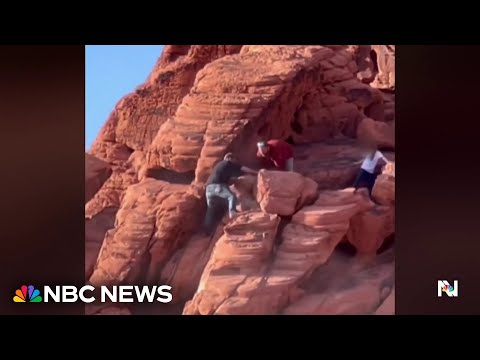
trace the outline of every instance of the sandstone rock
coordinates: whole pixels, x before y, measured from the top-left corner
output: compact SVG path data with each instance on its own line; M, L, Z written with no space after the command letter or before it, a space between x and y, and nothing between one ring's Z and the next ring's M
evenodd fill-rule
M272 214L276 214L284 216L288 216L293 214L297 208L297 204L301 196L305 180L303 176L294 172L273 171L261 170L258 175L258 180L257 201L263 211Z
M312 179L308 178L304 178L304 183L302 191L300 195L299 204L298 202L297 208L301 208L304 206L312 204L317 199L318 195L318 183L316 182Z
M90 304L85 306L85 314L88 315L131 315L131 311L126 306L122 305L107 304L97 305L98 304L92 305Z
M292 222L304 224L308 226L323 226L332 224L336 224L344 222L348 222L350 218L358 212L358 208L356 204L348 204L350 205L336 206L322 206L314 205L305 207L293 216Z
M96 287L103 285L118 285L128 280L136 280L153 234L155 223L155 213L154 208L156 196L167 185L156 181L146 181L146 182L131 186L126 193L116 217L115 228L107 234L99 254L97 264L89 282Z
M333 254L326 265L317 268L303 284L304 296L283 310L281 314L290 315L362 315L371 314L379 308L382 300L382 290L394 282L394 271L393 252L389 251L388 253L382 254L372 266L356 266L352 259L338 252Z
M211 61L220 57L240 51L242 45L167 45L164 49L164 53L160 58L145 83L139 86L136 90L119 101L88 152L109 163L112 167L113 173L108 182L88 205L85 212L91 217L108 207L119 207L124 192L129 186L146 177L147 167L143 167L136 161L126 163L134 150L141 151L147 148L163 123L175 113L184 96L187 95L193 85L197 72Z
M97 144L106 141L114 141L135 150L142 150L149 145L155 136L159 128L168 117L174 114L183 97L188 93L194 82L196 74L209 62L222 56L240 51L241 46L215 45L174 45L165 47L163 56L159 60L145 83L141 85L132 93L126 96L119 101L107 125L102 131L91 149L95 153Z
M395 202L395 164L396 163L392 162L387 165L382 174L379 175L376 180L372 192L372 196L378 203L383 205L394 206Z
M364 118L360 123L357 130L357 136L360 141L368 142L372 142L376 144L380 149L395 149L395 132L393 123L378 122L368 118Z
M354 205L358 212L368 211L374 207L374 203L369 199L367 191L364 189L360 189L354 194L354 188L346 188L341 190L332 190L322 191L319 195L315 203L316 206L325 207Z
M195 235L187 242L185 246L176 251L172 257L168 261L162 270L161 277L161 283L172 285L172 304L183 303L191 299L194 295L199 285L200 279L204 269L209 260L214 247L217 241L223 234L223 226L219 226L216 232L212 237L208 237L199 235Z
M351 186L359 170L363 157L362 152L358 145L355 141L347 139L338 139L316 144L304 145L295 147L295 169L303 175L314 180L318 183L319 190L332 189L341 189Z
M378 262L383 254L374 259L368 272L354 257L345 261L345 266L332 270L338 251L335 246L348 234L363 252L372 252L385 232L388 217L376 216L375 211L394 211L394 163L378 177L373 193L374 199L381 205L375 205L363 190L354 195L350 187L364 158L355 140L360 120L369 117L377 121L394 121L394 94L377 90L367 85L375 75L376 51L370 46L351 53L345 45L310 46L170 45L166 47L146 82L119 102L90 150L90 154L106 162L113 173L86 205L86 275L94 285L130 283L168 283L173 286L175 312L187 301L183 314L374 313L386 295L384 290L393 286L393 280L385 280L384 264ZM257 167L256 144L258 137L289 139L295 141L295 173L262 171L258 178L247 176L239 178L231 188L237 195L241 212L234 220L223 219L212 238L197 234L205 207L204 183L212 167L228 151L232 151L243 165ZM382 89L392 90L392 72L387 65L371 84ZM122 313L126 308L116 309L108 305L92 313ZM276 214L294 215L291 220L280 220ZM370 65L361 64L358 58L370 59ZM395 155L383 152L390 160ZM148 308L145 312L163 311Z
M312 295L305 297L285 310L284 315L349 315L368 314L375 310L380 302L380 294L375 286L364 285L366 286L360 286L350 289L329 295Z
M184 314L275 314L302 297L301 283L321 265L326 263L337 245L347 232L350 218L359 211L374 206L369 200L365 190L353 195L353 188L345 191L321 193L314 205L305 207L292 217L292 223L286 225L281 235L282 242L272 254L273 238L271 234L259 243L258 221L265 223L265 217L270 215L252 212L239 216L232 224L225 227L225 235L218 241L202 277L196 295L185 307ZM252 237L258 242L242 244L245 240ZM266 222L270 228L273 217Z
M369 199L365 189L360 189L355 195L353 187L341 190L324 191L320 193L317 199L313 205L305 207L296 213L292 218L292 222L302 224L309 226L322 227L327 227L333 224L348 223L351 218L359 212L371 209L374 205Z
M116 213L118 209L116 208L106 208L96 216L94 218L85 220L85 278L86 280L91 276L100 250L106 234L108 230L113 228Z
M374 81L371 85L378 88L385 89L395 89L395 45L372 45L372 49L376 54L376 60L378 67L378 73Z
M374 208L368 211L362 212L352 217L350 221L350 227L348 233L348 239L351 244L355 246L358 254L375 254L386 238L395 232L395 211L393 207L389 206L375 206Z
M327 231L308 226L291 223L286 226L282 234L282 242L276 254L273 264L273 268L271 276L285 276L289 273L290 280L297 282L316 268L326 262L332 253L340 238L337 238Z
M85 214L87 218L92 218L98 214L103 210L107 208L119 208L120 206L122 197L125 191L130 186L138 182L137 176L131 169L127 162L118 162L116 161L111 164L112 168L112 174L95 195L85 206Z
M394 315L395 313L395 289L393 288L390 292L388 296L382 303L379 308L375 311L375 315Z
M230 313L229 306L235 307L239 300L243 305L245 301L242 295L242 289L259 281L258 274L263 272L268 263L280 218L275 215L271 215L256 211L252 211L241 214L226 226L224 235L220 238L216 244L209 262L206 267L201 279L197 292L192 300L188 302L184 310L184 314L205 314ZM250 305L262 307L260 303Z
M370 86L361 82L356 79L349 79L347 80L343 80L331 85L327 85L326 88L329 89L331 94L339 95L345 97L347 102L357 106L360 109L364 109L371 105L376 104L380 104L384 102L383 93L377 89L373 88Z
M97 264L89 281L95 286L106 285L116 285L126 282L133 282L138 280L142 277L148 281L158 280L160 270L164 263L182 243L196 224L194 211L199 199L189 193L188 186L180 185L174 185L152 179L148 179L140 183L129 187L126 193L116 217L115 228L107 234L99 254ZM191 217L191 222L185 223L180 220L187 215Z
M308 229L296 228L301 233L306 233L324 232L328 233L329 237L327 248L329 249L327 258L323 262L327 260L329 256L335 247L347 233L351 219L357 214L372 208L374 205L369 199L366 190L361 190L354 195L352 188L338 191L329 191L321 192L313 205L305 207L296 213L292 218L292 224L299 224Z
M231 191L235 193L237 197L238 210L242 212L259 208L259 204L256 200L257 188L257 176L246 175L235 179L234 185L231 186Z
M395 45L351 45L347 47L347 51L351 52L355 59L358 69L357 77L363 82L377 88L393 90L395 89Z
M149 250L150 263L147 270L146 278L148 283L155 284L160 283L161 270L165 264L177 249L184 245L189 238L200 229L200 223L203 219L201 195L204 195L194 186L177 185L171 184L168 187L162 190L156 200L157 205L155 220L155 228Z
M369 84L374 80L376 74L375 65L371 57L372 45L351 45L348 47L348 51L352 52L354 56L358 71L356 75L358 79L364 83Z
M249 164L255 156L256 135L278 138L285 138L294 133L295 124L291 124L300 108L304 107L304 120L297 120L299 136L309 136L318 132L309 130L325 127L325 131L318 135L321 139L341 132L354 137L358 120L364 117L355 104L346 104L347 100L332 107L330 125L322 125L323 120L309 111L317 112L319 102L323 95L314 95L317 91L329 97L329 91L326 87L322 93L322 84L334 86L336 83L353 79L354 75L348 66L348 53L321 46L244 46L239 54L224 57L208 64L198 73L193 89L183 100L174 117L163 124L148 151L147 159L150 167L162 167L181 172L196 170L196 179L201 182L206 180L210 168L226 152L227 148L235 153L242 163Z
M145 162L145 155L143 151L134 151L129 157L127 161L127 165L131 168L137 173L141 170Z
M395 119L395 95L393 94L388 94L384 93L384 105L385 109L384 111L385 121L394 121Z
M96 194L103 184L110 176L112 172L111 168L107 163L88 154L85 154L85 204Z

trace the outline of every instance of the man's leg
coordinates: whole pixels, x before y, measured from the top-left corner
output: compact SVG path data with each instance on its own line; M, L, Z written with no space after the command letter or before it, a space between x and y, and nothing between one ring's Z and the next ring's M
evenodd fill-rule
M352 185L355 189L355 191L358 190L362 176L363 170L360 170L358 174L357 175L356 179L354 181L353 185Z
M289 158L286 162L286 170L289 171L293 172L294 171L294 167L293 163L294 161L293 157L291 158Z
M236 213L236 208L237 202L236 195L230 190L228 186L224 185L222 185L222 189L219 195L221 197L227 200L228 202L229 216L231 220Z
M376 181L377 175L373 174L369 174L371 175L368 180L368 185L367 185L370 196L371 196L372 192L374 186Z
M215 210L213 207L212 200L215 196L212 186L208 185L206 189L206 195L207 209L205 217L204 222L203 228L206 235L210 235L211 234L215 218Z
M362 169L361 168L354 182L353 186L355 189L355 193L359 188L368 187L368 179L370 174L364 170Z

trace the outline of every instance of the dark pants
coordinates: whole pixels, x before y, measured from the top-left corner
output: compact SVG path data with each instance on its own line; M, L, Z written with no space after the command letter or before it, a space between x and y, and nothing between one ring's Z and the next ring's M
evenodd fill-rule
M377 176L376 174L372 174L362 169L361 169L353 185L354 189L362 188L366 188L369 190L369 194L371 194L374 185L376 180Z
M228 206L229 214L231 215L235 212L237 200L235 194L229 189L228 185L220 184L209 184L206 188L206 192L207 212L205 218L204 225L204 229L206 233L210 233L213 229L214 224L217 216L217 210L222 209L224 204L220 204L217 202L223 202L226 200L228 202Z

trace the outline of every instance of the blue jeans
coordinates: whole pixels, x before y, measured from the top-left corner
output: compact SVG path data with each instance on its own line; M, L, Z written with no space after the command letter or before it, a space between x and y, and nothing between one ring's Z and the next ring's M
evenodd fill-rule
M236 206L236 198L235 194L231 191L227 185L219 184L211 184L206 186L206 194L207 206L210 207L212 206L212 202L217 198L224 199L228 201L228 208L230 213L235 212Z
M204 227L206 231L209 232L212 230L213 224L215 221L216 210L215 207L215 202L218 200L227 200L228 204L228 208L230 216L236 211L236 207L237 201L235 194L231 191L227 185L221 184L209 184L206 188L207 214L206 212Z

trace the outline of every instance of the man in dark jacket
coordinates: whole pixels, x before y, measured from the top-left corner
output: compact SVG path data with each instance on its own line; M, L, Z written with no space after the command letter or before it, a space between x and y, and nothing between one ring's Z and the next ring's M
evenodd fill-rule
M247 167L240 165L231 153L227 153L222 161L216 164L206 183L206 191L207 211L204 225L206 233L210 233L214 220L215 215L214 202L217 199L227 200L230 219L234 217L236 213L236 197L229 187L231 179L240 176L244 173L253 174L257 175L257 171L251 169Z

